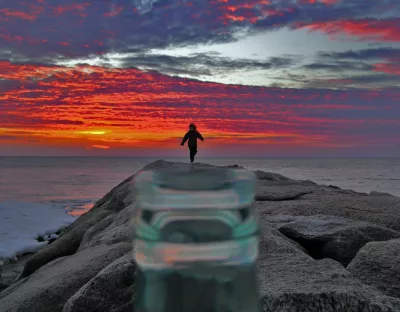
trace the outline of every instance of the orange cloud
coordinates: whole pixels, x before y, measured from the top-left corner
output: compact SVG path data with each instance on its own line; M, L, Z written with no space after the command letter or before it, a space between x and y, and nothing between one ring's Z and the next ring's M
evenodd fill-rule
M92 145L91 147L99 149L110 149L110 147L109 146L101 145Z
M400 96L399 92L365 91L302 90L228 85L167 76L154 72L147 72L136 69L117 69L88 66L67 67L51 66L18 65L2 61L0 79L7 82L4 91L0 96L0 143L9 145L33 144L37 146L59 146L67 148L77 147L110 150L134 148L152 150L176 148L189 123L195 121L206 138L208 148L222 148L229 146L283 145L288 146L348 146L352 144L368 144L383 137L381 132L393 133L400 125L400 121L392 116L397 114L395 104ZM386 103L384 108L380 103ZM391 136L385 136L386 141Z

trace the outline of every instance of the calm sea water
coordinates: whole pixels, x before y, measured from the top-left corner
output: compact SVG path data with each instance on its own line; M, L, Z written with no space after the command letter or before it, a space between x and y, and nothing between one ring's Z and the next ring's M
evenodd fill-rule
M95 201L104 195L113 187L148 163L158 159L113 157L102 158L94 157L0 157L0 202L9 201L32 202L38 203L43 202L63 203L72 207L79 206ZM230 158L198 159L202 162L218 165L238 164L252 170L258 169L282 174L295 179L307 179L322 184L330 184L362 192L378 191L387 192L400 197L400 158L336 159L268 159ZM175 158L170 160L187 162L187 159L181 159Z
M94 202L103 196L112 188L134 173L145 165L157 159L143 158L126 158L56 157L0 157L0 265L2 259L8 259L20 254L37 250L47 243L41 243L36 240L38 236L56 232L56 230L73 222L77 216L91 208ZM206 159L198 157L198 161L216 165L239 164L250 170L261 170L279 173L294 179L311 180L320 184L333 185L362 192L381 191L400 196L400 158L374 159L239 159ZM189 160L176 158L167 160L187 162Z

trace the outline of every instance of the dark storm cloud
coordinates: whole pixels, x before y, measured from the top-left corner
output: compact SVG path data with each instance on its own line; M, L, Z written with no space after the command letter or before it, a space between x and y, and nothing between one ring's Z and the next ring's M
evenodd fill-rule
M374 33L374 29L368 29L368 25L362 25L370 21L372 24L378 22L381 27L388 26L389 29L393 27L392 22L398 27L399 20L396 18L381 19L380 15L394 10L400 8L400 5L397 0L369 1L358 1L354 0L346 1L326 1L331 3L329 4L312 0L297 1L297 4L290 5L291 1L272 1L271 5L268 9L269 17L262 19L256 21L255 28L269 29L287 26L294 29L311 25L310 30L319 30L323 32L331 32L350 31L353 27L364 33L364 35L368 35L368 31ZM338 22L336 29L330 29L325 26ZM363 24L357 25L358 20ZM378 17L378 20L373 17Z
M316 79L311 79L303 83L303 87L310 88L337 88L341 89L352 88L395 88L400 86L400 75L373 74L365 75L350 75L344 76L340 78L334 78L324 79L320 78Z
M338 88L354 87L369 88L396 87L400 85L400 48L381 47L378 48L358 50L352 50L341 52L320 52L316 54L316 58L314 62L300 67L312 75L304 80L304 86L309 87L340 87Z
M183 5L175 1L165 1L155 3L153 9L145 14L140 14L133 3L127 0L119 1L53 1L33 2L29 1L13 2L1 0L2 7L7 7L6 11L2 11L5 21L0 38L0 49L32 58L54 57L58 55L70 58L92 54L98 54L109 51L120 52L133 52L146 51L152 48L161 48L171 45L175 46L192 44L234 41L232 34L217 16L208 16L207 11L211 8L206 1L195 2L193 6Z
M356 51L350 50L352 51L338 52L319 52L319 56L323 58L338 60L337 59L365 60L382 59L393 59L395 58L400 59L400 48L386 47L380 47L382 48L366 49Z
M341 32L354 36L373 36L376 41L385 40L397 40L398 19L372 20L368 25L368 19L390 11L399 6L398 0L348 1L328 1L324 3L313 1L252 0L248 1L212 0L181 1L175 0L146 1L142 0L118 0L110 1L88 0L77 1L65 0L56 0L16 1L0 0L0 17L1 21L0 32L0 55L4 59L35 60L47 63L56 57L73 58L108 52L145 52L149 49L229 42L237 40L237 31L247 32L272 30L286 26L293 28L312 26L312 30L319 30L326 33ZM356 19L350 23L342 23L347 20ZM334 21L339 24L325 24Z
M374 84L378 82L383 83L393 84L395 86L399 86L400 84L400 77L386 75L382 74L377 74L379 75L359 76L351 76L346 79L348 79L356 83L363 84Z
M189 56L150 55L139 55L128 57L123 59L123 67L135 67L152 69L160 71L164 73L177 74L188 74L193 76L210 75L247 70L262 70L286 68L296 63L298 57L272 57L265 61L261 61L248 59L235 59L218 56L218 54L211 54L200 53Z
M317 62L305 65L301 68L303 68L307 70L321 70L334 72L359 71L370 71L374 68L373 67L372 65L360 62L351 62L340 61L336 62L332 62L328 63L321 62Z

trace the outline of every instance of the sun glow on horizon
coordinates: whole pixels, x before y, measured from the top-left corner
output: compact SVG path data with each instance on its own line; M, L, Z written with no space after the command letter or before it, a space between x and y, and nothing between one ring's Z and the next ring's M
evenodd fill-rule
M84 134L100 135L106 134L108 132L99 130L96 130L92 131L81 131L77 133Z

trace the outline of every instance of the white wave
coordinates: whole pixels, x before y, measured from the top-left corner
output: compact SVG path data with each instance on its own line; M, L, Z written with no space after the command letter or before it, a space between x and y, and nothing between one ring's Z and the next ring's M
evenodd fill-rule
M61 228L67 226L75 221L76 217L67 214L66 210L60 205L48 203L35 203L8 201L6 202L0 202L0 260L4 261L25 253L34 252L46 245L47 241L41 242L37 241L37 237L56 232Z

